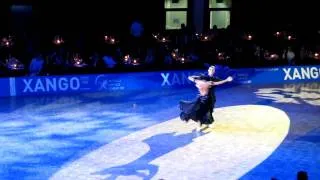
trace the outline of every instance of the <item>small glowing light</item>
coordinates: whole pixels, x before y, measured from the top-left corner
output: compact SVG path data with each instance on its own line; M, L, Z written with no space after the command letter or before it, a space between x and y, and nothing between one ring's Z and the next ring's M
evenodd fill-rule
M208 37L206 36L203 38L206 40L208 40Z
M291 40L292 38L293 37L289 35L288 38L288 40Z
M62 38L63 37L61 37L58 35L54 37L53 43L57 45L59 45L65 42L63 40Z
M314 56L317 57L319 56L319 53L315 53Z
M185 58L183 56L181 59L181 63L184 63L185 62Z
M248 35L248 40L251 40L252 39L252 35Z
M129 57L129 55L126 55L124 58L125 61L128 61Z

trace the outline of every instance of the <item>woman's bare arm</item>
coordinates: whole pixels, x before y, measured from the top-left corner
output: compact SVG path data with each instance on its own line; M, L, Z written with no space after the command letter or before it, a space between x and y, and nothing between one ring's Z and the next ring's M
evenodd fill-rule
M189 76L188 79L193 82L194 82L201 76Z
M234 79L230 76L229 77L223 80L215 82L214 81L210 81L211 85L213 85L214 86L223 84L227 82L230 82Z

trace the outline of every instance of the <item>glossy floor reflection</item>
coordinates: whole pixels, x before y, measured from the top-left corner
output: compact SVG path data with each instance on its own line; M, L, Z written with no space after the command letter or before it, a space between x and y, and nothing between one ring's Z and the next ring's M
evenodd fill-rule
M212 129L207 129L200 133L194 131L196 124L190 123L186 124L179 120L177 102L182 99L186 100L195 98L195 89L166 90L159 92L130 92L113 94L99 93L82 94L66 96L21 97L0 99L0 113L1 117L0 128L0 142L2 146L0 150L0 179L173 179L270 179L274 177L281 179L294 179L297 171L304 170L308 172L310 178L320 177L320 173L318 169L320 146L319 138L320 116L320 84L316 83L306 84L267 86L231 86L219 87L217 91L218 100L215 112L216 126Z

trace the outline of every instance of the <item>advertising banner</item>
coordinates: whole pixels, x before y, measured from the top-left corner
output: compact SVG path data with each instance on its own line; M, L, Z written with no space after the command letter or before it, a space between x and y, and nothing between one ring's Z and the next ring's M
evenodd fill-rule
M27 95L50 94L76 93L79 92L91 92L108 91L106 92L119 91L146 90L160 90L166 88L179 88L191 86L193 83L188 80L188 76L193 75L197 75L206 73L206 70L189 70L185 71L169 71L149 72L127 73L99 74L76 75L56 76L15 77L0 79L0 83L2 87L0 90L0 96L20 96ZM269 84L282 83L284 84L302 82L320 82L320 66L290 66L266 68L231 69L227 67L217 66L216 69L216 74L219 78L223 79L229 76L233 76L235 80L231 83L238 84Z

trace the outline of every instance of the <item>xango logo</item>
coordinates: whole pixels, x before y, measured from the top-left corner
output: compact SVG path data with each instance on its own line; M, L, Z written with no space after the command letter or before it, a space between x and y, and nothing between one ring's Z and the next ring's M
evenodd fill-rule
M80 82L79 78L75 77L70 78L66 78L62 77L63 78L43 78L27 79L23 79L24 85L24 89L23 91L24 93L29 92L54 92L59 91L78 90L80 87Z
M167 72L169 73L161 73L162 81L161 87L162 86L166 86L183 85L190 84L192 83L188 80L188 76L193 75L198 75L201 73L199 72L193 72L195 73L190 72L186 73L187 72L171 73Z
M316 67L305 67L307 68L302 67L300 68L283 68L284 74L285 72L284 80L291 80L300 79L298 80L305 79L318 79L320 76L320 67L319 69Z

